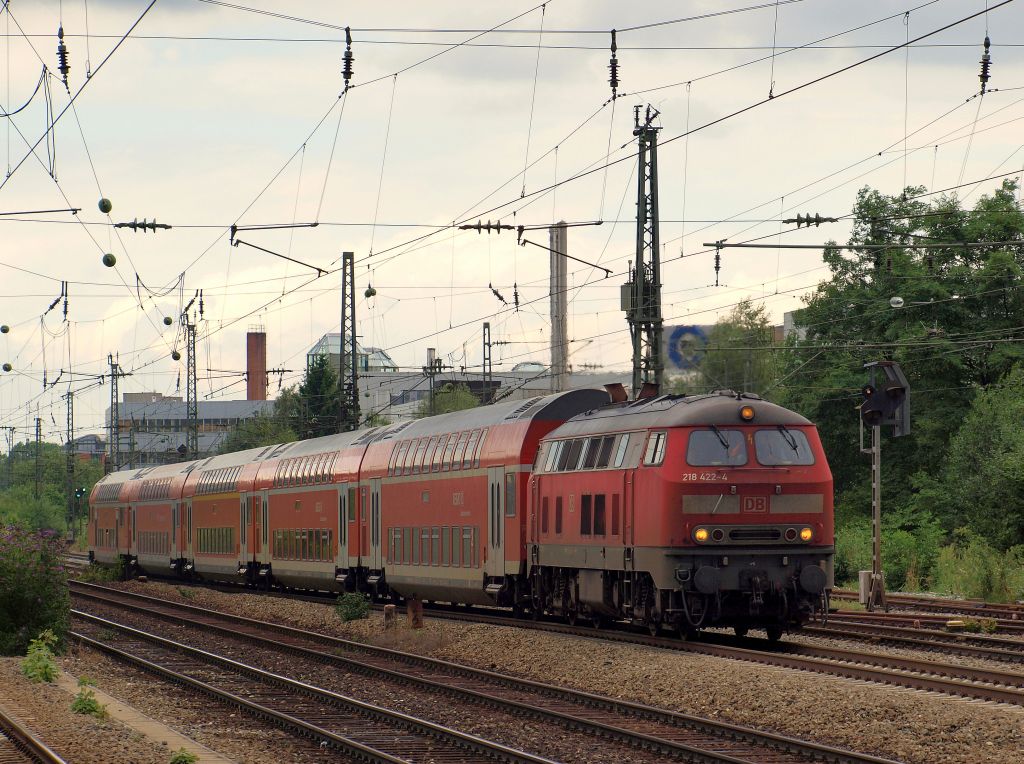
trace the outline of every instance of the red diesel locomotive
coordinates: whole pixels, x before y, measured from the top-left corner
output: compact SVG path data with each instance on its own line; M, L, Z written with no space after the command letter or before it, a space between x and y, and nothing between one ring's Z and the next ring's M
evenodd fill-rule
M695 396L664 395L627 401L620 385L608 391L582 390L495 405L376 428L207 458L199 461L113 473L98 483L90 499L89 549L97 564L124 564L129 572L173 571L181 576L325 590L346 590L457 603L507 606L519 613L562 615L570 621L618 619L689 633L704 627L764 628L773 640L825 608L832 583L833 528L831 475L814 426L801 416L755 396L726 392Z

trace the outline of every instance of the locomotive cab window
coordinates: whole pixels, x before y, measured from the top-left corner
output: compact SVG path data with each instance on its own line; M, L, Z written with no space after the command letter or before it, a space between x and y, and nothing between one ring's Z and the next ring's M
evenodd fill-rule
M747 453L743 433L737 430L724 430L714 428L707 430L696 430L690 433L687 451L687 463L692 466L738 466L747 464Z
M755 448L758 462L766 466L811 465L815 462L814 455L804 432L779 425L777 429L756 431L754 436Z
M666 432L656 432L649 435L644 457L644 464L648 466L660 465L663 461L667 436Z

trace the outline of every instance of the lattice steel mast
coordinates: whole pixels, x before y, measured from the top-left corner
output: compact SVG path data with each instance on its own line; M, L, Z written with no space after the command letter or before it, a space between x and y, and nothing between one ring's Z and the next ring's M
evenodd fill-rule
M358 388L358 364L356 330L355 286L354 265L354 252L342 252L341 332L339 354L339 432L357 430L360 422L360 412Z
M655 383L660 390L664 371L664 361L662 347L662 323L657 165L657 133L660 128L652 124L660 112L648 105L641 124L641 106L634 107L635 127L633 133L638 139L638 171L636 249L636 260L631 272L631 279L623 288L623 304L632 339L633 357L632 362L633 370L632 385L635 397L644 383Z

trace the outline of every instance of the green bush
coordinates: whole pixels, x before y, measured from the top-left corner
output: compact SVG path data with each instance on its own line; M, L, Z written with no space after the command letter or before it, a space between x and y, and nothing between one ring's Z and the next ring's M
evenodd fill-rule
M921 591L932 570L938 550L941 533L935 523L927 518L910 521L899 515L892 515L888 522L883 522L882 561L887 587L892 590ZM856 585L858 570L871 570L872 548L871 521L866 518L859 518L836 530L835 578L837 585Z
M190 752L183 748L182 748L172 753L169 764L195 764L199 758L196 754Z
M997 550L970 529L962 528L953 533L952 543L939 551L932 588L939 592L996 602L1009 602L1024 596L1024 547L1018 545L1004 552Z
M66 573L63 563L63 541L53 533L29 531L15 526L0 527L0 655L24 655L31 639L47 629L56 637L55 645L62 641L69 624L70 602Z
M33 682L53 682L59 674L59 669L55 662L52 649L58 640L51 630L44 630L37 638L30 641L26 657L21 663L21 672Z
M85 714L93 716L101 720L107 718L108 714L106 706L102 705L96 697L94 691L89 687L94 683L88 678L84 676L79 678L78 683L79 690L72 702L71 708L74 713Z
M336 611L341 619L346 622L359 619L364 619L368 617L371 609L369 601L364 595L357 593L346 593L339 596L336 605Z

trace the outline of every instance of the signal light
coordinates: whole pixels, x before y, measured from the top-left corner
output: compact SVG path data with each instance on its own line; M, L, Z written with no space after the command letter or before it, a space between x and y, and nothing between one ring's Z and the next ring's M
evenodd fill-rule
M748 422L753 420L755 413L753 407L749 405L744 405L740 410L740 415L741 419Z

